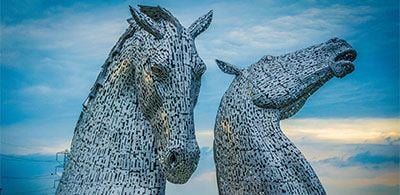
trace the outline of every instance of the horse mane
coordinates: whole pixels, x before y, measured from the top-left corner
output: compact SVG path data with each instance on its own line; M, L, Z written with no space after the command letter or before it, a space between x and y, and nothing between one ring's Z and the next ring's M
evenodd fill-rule
M166 9L159 6L152 6L138 5L140 9L140 11L157 22L164 20L170 22L176 26L177 28L181 28L182 26L176 18L167 10Z

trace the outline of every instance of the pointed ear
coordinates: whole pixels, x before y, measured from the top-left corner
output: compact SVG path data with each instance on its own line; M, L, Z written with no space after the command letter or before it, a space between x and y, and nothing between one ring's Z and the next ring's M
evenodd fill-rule
M130 10L133 20L130 20L128 18L128 22L131 23L134 21L142 28L146 31L151 34L157 39L161 39L163 36L163 35L160 30L156 23L150 18L130 6L129 7Z
M239 75L241 74L241 69L237 67L236 66L226 62L216 59L216 62L219 68L224 72L228 74Z
M203 16L199 18L194 22L192 23L188 29L188 30L194 39L195 38L200 34L206 30L209 26L212 20L213 11L211 9L208 13Z

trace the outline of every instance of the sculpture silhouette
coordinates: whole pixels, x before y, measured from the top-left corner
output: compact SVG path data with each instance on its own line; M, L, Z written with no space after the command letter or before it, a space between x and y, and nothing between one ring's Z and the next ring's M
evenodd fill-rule
M85 103L74 132L69 160L66 166L57 190L57 194L165 194L165 179L173 183L185 183L196 169L199 158L199 148L196 141L194 131L193 112L199 92L201 77L207 67L198 55L195 47L194 40L200 33L207 29L212 19L212 11L197 20L188 28L184 28L170 12L161 7L140 6L140 12L130 7L132 18L127 20L130 25L112 49Z
M353 71L354 67L352 63L356 57L356 51L344 40L335 38L324 43L279 56L266 56L256 63L243 70L223 61L216 60L218 65L223 72L236 76L221 100L216 120L214 136L214 158L216 165L218 186L220 195L243 194L326 194L324 189L313 169L298 149L284 134L280 128L279 121L294 115L304 104L308 97L334 76L342 77Z

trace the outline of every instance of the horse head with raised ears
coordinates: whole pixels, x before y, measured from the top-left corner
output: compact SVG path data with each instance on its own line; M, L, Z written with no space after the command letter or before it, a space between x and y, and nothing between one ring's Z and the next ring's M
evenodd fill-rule
M132 18L128 20L132 28L137 28L136 45L135 55L131 64L135 64L135 76L138 104L145 118L149 121L155 136L155 148L162 170L168 181L175 183L185 183L197 167L200 152L195 135L193 111L197 101L202 75L206 69L206 65L197 53L194 40L197 36L208 28L212 19L212 11L196 20L189 28L183 27L171 13L162 7L140 6L140 11L130 7Z

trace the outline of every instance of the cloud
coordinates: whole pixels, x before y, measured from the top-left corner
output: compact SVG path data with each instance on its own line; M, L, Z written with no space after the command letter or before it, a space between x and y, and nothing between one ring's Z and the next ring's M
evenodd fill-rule
M395 164L395 165L399 164L399 155L395 153L394 154L390 156L378 155L371 154L370 152L364 152L351 157L348 159L347 160L348 163L359 164L384 164L388 163Z
M365 152L356 154L347 158L348 159L342 159L338 157L334 157L326 159L319 161L321 163L327 163L335 165L340 167L353 166L359 166L368 167L372 165L374 169L375 168L378 168L378 164L380 166L398 166L398 165L400 161L400 156L394 151L393 150L394 153L387 155L371 154L371 152L367 151Z
M248 18L243 21L243 14L238 13L234 23L236 27L226 28L231 30L219 32L219 36L214 36L208 51L204 56L215 56L222 59L228 59L234 62L236 61L243 62L243 59L251 59L256 57L260 58L265 54L277 55L282 54L313 44L326 41L330 38L338 36L341 37L350 37L358 32L357 27L373 19L371 15L374 11L372 7L366 6L333 5L323 8L318 8L300 9L302 12L285 15L279 15L274 18ZM276 8L280 10L285 8Z
M0 26L4 43L3 47L6 52L19 52L18 49L23 49L49 51L53 54L60 52L58 55L74 59L82 57L86 58L101 57L105 57L106 48L111 48L113 43L117 41L118 36L127 27L127 23L123 22L123 18L129 16L127 8L122 9L122 5L106 8L98 8L94 7L90 9L75 11L83 5L77 4L71 7L53 10L49 17L32 20L27 20L20 23L7 25L3 24ZM12 65L17 62L6 59L6 64ZM16 43L24 43L18 47L12 44ZM122 12L119 10L126 10L126 13ZM20 52L21 58L24 54ZM100 56L98 54L105 54Z
M283 130L290 138L299 143L304 142L317 142L346 143L350 143L354 144L359 143L383 143L400 138L400 119L394 118L354 118L352 119L291 119L282 121L281 125Z
M398 186L399 181L398 174L399 169L366 169L362 167L357 166L343 167L338 167L327 164L313 164L313 167L316 171L323 185L326 189L328 194L366 194L362 192L364 192L365 188L376 186L380 186L386 189L380 189L383 191L390 190Z
M74 97L82 95L83 94L81 93L86 91L87 87L82 87L78 86L74 88L60 88L52 86L45 84L40 84L36 85L28 86L24 88L23 88L19 91L21 95L34 97L39 97L44 98L48 97L53 98L57 98Z
M310 118L308 119L289 119L281 122L282 129L301 151L313 167L326 189L328 194L366 194L364 189L367 187L380 186L378 190L384 194L388 194L398 187L399 179L398 175L399 169L399 144L398 140L400 136L400 120L397 118L364 118L342 119L320 119Z
M385 141L390 145L400 145L400 138L396 137L392 137L388 136L390 137L385 138Z
M209 130L198 130L195 132L198 143L201 148L203 147L207 147L212 148L213 146L213 142L214 136L213 131Z
M31 86L23 89L22 93L29 95L46 95L54 93L55 89L52 88L48 86L44 85L34 85L36 86Z
M46 154L53 155L57 152L70 148L74 127L79 113L76 113L76 118L67 114L59 113L60 114L48 116L44 118L33 120L29 120L15 124L1 126L0 137L0 153L5 154L25 155L30 154Z
M328 119L306 118L304 119L289 119L281 121L281 127L285 134L297 145L303 146L305 150L316 150L312 146L319 144L319 147L327 147L326 150L330 147L335 146L339 147L344 144L363 144L366 146L374 144L381 145L399 145L400 139L400 119L396 118L364 118L342 119ZM197 130L196 135L199 145L203 147L213 147L213 129L206 129L204 130ZM324 159L327 155L318 155L310 158L317 158L320 160ZM334 150L326 154L334 157L336 151Z
M375 185L367 186L361 189L360 190L360 194L367 195L369 194L374 195L378 194L381 195L389 195L398 194L400 190L400 185L393 185L391 186L379 184L380 185Z
M193 180L195 180L197 182L211 182L215 181L216 176L216 172L214 171L209 171L211 172L206 172L202 174L199 176L193 178Z
M18 144L1 141L1 148L0 153L3 154L8 154L29 155L35 154L44 155L54 155L58 152L63 151L70 148L71 140L60 139L48 140L47 142L43 142L42 140L33 139L28 142L29 143L22 144Z
M44 120L39 117L48 118L60 114L75 115L79 114L81 104L87 96L108 53L128 25L125 20L130 16L127 4L121 3L108 7L76 3L68 7L58 7L46 10L45 17L21 20L17 23L1 23L0 27L2 43L1 48L2 57L0 65L3 73L14 80L4 80L2 76L2 82L8 87L2 89L2 107L7 113L2 116L2 121L8 124L18 122L22 125L26 125L30 122L20 120L29 118L37 123ZM27 132L33 127L25 127ZM38 132L48 131L39 129Z
M371 188L374 192L378 192L384 194L390 194L399 188L398 183L400 182L398 177L399 167L399 147L400 119L396 118L364 118L342 119L320 119L311 118L307 119L288 119L281 122L282 129L301 151L306 158L311 164L329 194L377 194L364 190ZM213 161L212 148L202 148L201 157L198 169L193 176L188 185L193 186L201 183L205 185L206 181L212 181L214 177L215 169ZM196 133L198 142L208 146L212 146L213 136L213 130L198 130ZM180 188L174 188L179 192L184 189Z
M215 172L207 172L200 176L191 178L188 182L183 185L179 185L168 183L167 182L166 193L164 194L185 194L202 195L206 194L213 195L213 194L217 195L218 193L217 183L216 181Z

